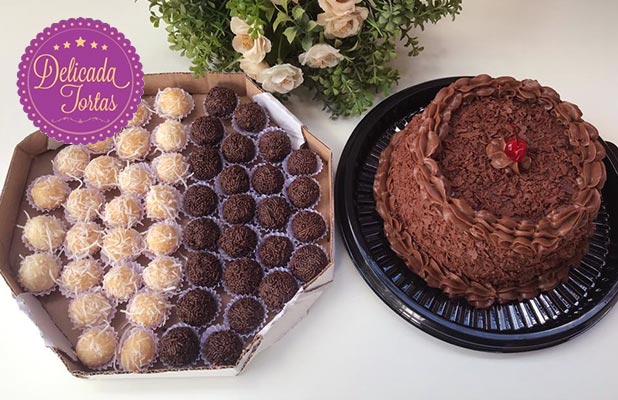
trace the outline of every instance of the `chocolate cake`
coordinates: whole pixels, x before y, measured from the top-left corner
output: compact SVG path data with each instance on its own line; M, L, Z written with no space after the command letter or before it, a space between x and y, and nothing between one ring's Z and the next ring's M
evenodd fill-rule
M601 190L606 179L603 161L605 151L593 126L582 120L582 113L575 105L562 101L555 91L532 80L519 81L509 77L491 78L485 74L472 78L462 78L440 91L422 114L415 116L405 129L395 134L381 156L374 184L377 211L384 221L384 230L393 250L404 260L407 266L425 280L429 286L439 288L449 297L463 297L475 307L490 307L493 303L533 298L541 291L552 289L567 278L570 269L579 264L586 251L601 202Z
M211 287L217 286L221 279L222 273L222 269L220 261L213 254L202 252L188 252L185 265L188 281L196 286Z

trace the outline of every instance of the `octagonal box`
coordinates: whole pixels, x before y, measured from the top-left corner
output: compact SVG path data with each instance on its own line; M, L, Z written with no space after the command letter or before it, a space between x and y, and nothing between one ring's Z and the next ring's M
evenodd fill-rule
M144 96L151 104L158 90L167 87L182 87L194 96L196 107L188 121L204 113L201 106L206 92L214 86L224 86L233 89L242 98L250 97L268 110L272 121L289 132L294 144L299 145L304 141L307 146L319 154L323 161L323 169L316 178L321 183L322 195L317 208L325 217L329 226L328 235L318 243L326 250L330 262L320 275L305 284L277 315L269 315L264 327L248 342L236 366L224 368L209 368L200 363L190 369L173 370L165 368L159 363L145 373L126 373L109 369L105 371L93 371L83 366L77 359L73 350L80 332L72 328L67 313L68 300L56 290L50 295L38 297L23 291L16 278L21 256L30 253L21 241L21 227L26 221L26 212L32 215L37 213L28 203L26 197L27 186L35 177L52 173L51 161L63 144L55 141L38 131L27 136L14 151L0 200L0 265L0 271L22 310L27 313L40 330L45 345L55 351L72 375L85 378L228 376L239 374L256 355L274 343L303 318L325 288L333 279L334 271L333 236L332 157L330 149L311 134L293 114L270 94L263 92L243 74L210 74L198 79L187 73L145 75ZM118 312L112 323L117 329L127 323L125 318ZM146 129L150 130L163 120L154 115Z

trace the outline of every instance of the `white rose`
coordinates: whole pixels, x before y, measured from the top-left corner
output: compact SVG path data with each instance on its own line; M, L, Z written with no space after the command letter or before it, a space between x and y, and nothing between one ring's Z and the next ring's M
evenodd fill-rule
M239 35L248 34L250 27L245 21L237 17L232 17L230 22L230 26L231 30L235 35Z
M301 69L289 64L279 64L264 70L260 72L257 80L262 84L262 88L270 92L287 93L301 85L303 82L303 74Z
M316 44L307 51L299 55L299 61L302 65L306 65L312 68L327 68L336 66L343 57L340 53L339 50L327 44Z
M272 46L271 41L267 38L263 36L258 36L258 38L253 41L253 46L246 51L242 53L244 58L249 61L257 64L263 61L267 53L271 51Z
M356 8L356 4L362 0L318 0L319 5L326 13L334 15L342 16L349 12L353 12Z
M345 38L356 35L360 32L363 22L368 16L368 9L363 7L356 7L356 9L343 15L338 15L327 13L322 13L317 16L317 23L324 27L324 31L325 37L329 39L338 38Z
M243 57L240 61L240 67L244 73L248 76L253 79L257 79L259 73L268 68L270 66L265 62L263 61L259 63L255 63L251 61L246 59Z

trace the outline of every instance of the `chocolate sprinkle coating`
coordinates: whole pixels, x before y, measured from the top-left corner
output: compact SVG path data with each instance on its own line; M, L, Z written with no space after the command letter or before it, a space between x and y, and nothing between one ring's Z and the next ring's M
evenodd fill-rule
M316 173L318 169L318 157L316 153L309 149L300 149L292 152L289 157L287 161L287 166L288 172L292 175L310 175Z
M326 231L326 224L324 219L321 214L311 211L301 211L293 217L291 224L293 235L299 240L305 242L310 242L319 239Z
M291 209L285 198L278 196L273 196L262 200L259 204L257 210L257 216L259 224L266 229L281 229L286 226L291 214Z
M209 291L197 288L195 289L191 289L179 298L176 304L176 314L181 321L193 326L199 327L207 324L216 316L218 305L217 307L217 302L213 296Z
M254 250L257 244L257 235L252 229L244 225L235 225L225 229L219 241L220 248L231 257L237 258L246 256Z
M229 195L247 192L250 187L249 175L245 169L239 165L231 165L223 170L219 176L219 182L222 190L225 195Z
M238 194L230 197L223 203L222 210L222 215L225 221L231 224L242 224L250 222L255 214L256 204L253 196L246 194Z
M308 282L320 273L328 264L328 259L325 253L319 246L310 244L311 245L306 245L298 249L292 256L289 267L293 275L302 282Z
M195 179L202 180L208 180L214 178L222 169L222 160L217 150L210 147L200 147L192 150L188 158L188 163Z
M254 298L250 297L244 297L239 299L231 305L227 311L227 319L231 329L242 335L252 333L263 321L265 316L265 312L264 308L260 302Z
M265 128L268 121L266 111L258 104L254 102L239 105L234 114L236 122L239 128L247 132L255 133L259 132Z
M305 176L301 176L294 179L288 186L286 190L288 198L293 205L298 208L306 208L312 206L318 201L320 194L320 186L314 179Z
M209 218L198 218L189 222L184 229L183 235L185 244L190 248L196 250L217 250L217 242L221 234L218 226L214 221Z
M199 339L195 333L190 327L177 327L173 328L163 335L158 344L158 351L160 360L165 364L174 367L181 367L193 363L199 355L200 347Z
M264 275L260 266L255 260L248 258L242 258L226 262L223 276L224 284L229 291L234 294L252 294L256 292Z
M234 91L228 88L217 86L215 86L206 94L204 102L204 110L210 115L219 118L225 118L231 115L238 105L238 98Z
M204 344L203 354L208 362L214 366L232 366L236 364L242 353L243 345L241 338L235 333L230 330L223 330L214 332L208 336Z
M280 309L291 299L292 299L298 290L298 284L292 275L285 271L273 271L264 277L259 288L259 294L269 309L276 310Z
M225 129L222 123L219 119L212 116L200 116L191 124L191 137L196 144L203 146L213 146L219 143L223 137L225 132Z
M222 269L220 261L213 254L201 252L189 252L187 258L185 265L188 281L197 286L210 287L215 287L220 282L222 275Z
M255 146L252 140L248 137L239 133L233 132L226 136L223 141L221 147L222 153L224 157L228 162L237 163L246 163L252 160L255 155Z
M278 193L282 190L284 183L284 177L282 171L278 168L269 164L265 164L257 167L254 171L252 177L252 184L254 189L260 194L273 194Z
M263 264L268 267L284 267L289 261L293 251L293 245L290 239L283 236L273 235L265 238L262 243L258 251L258 255Z
M192 216L197 217L208 215L216 209L218 200L216 193L208 186L198 184L190 186L186 191L183 197L183 208L186 213Z
M258 143L259 152L263 159L270 162L280 162L284 160L286 156L292 151L291 141L287 133L281 129L276 129L274 130L270 130L261 136Z

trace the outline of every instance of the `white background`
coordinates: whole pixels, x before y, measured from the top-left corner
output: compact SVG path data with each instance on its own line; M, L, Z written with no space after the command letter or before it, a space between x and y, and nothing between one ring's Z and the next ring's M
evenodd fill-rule
M408 324L380 301L358 274L338 237L335 281L302 322L271 349L259 355L241 376L232 378L111 381L89 381L72 378L55 355L43 346L36 327L16 307L8 289L0 284L0 398L22 397L44 399L172 399L192 396L209 399L394 398L486 398L517 399L618 398L617 358L618 354L618 310L613 311L588 333L558 347L526 354L504 355L469 351L439 341ZM446 76L483 73L534 78L557 89L564 99L577 103L604 138L618 142L618 1L464 0L464 12L453 22L444 20L419 34L426 51L412 60L403 55L395 64L403 74L398 90L423 81ZM150 26L147 2L140 0L69 1L1 0L3 20L0 29L0 88L3 98L0 110L0 177L5 175L13 147L35 128L20 108L16 92L16 69L24 47L41 29L61 19L80 16L100 19L120 29L139 51L145 72L188 71L189 61L167 48L165 31ZM360 118L332 121L306 93L287 104L314 134L330 145L337 161L345 142Z

